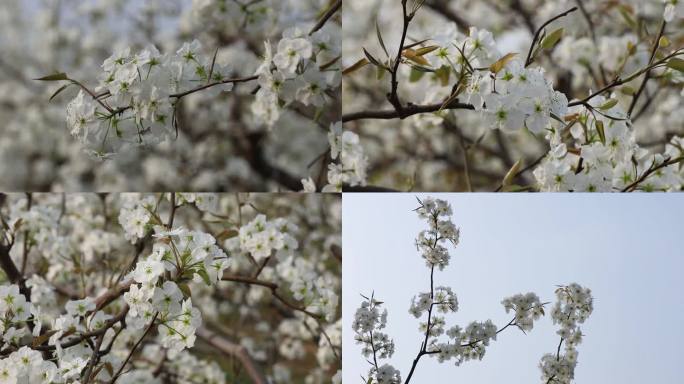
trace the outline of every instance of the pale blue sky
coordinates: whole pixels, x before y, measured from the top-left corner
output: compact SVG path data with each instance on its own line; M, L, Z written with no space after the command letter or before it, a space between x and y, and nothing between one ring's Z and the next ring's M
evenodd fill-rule
M451 285L459 299L460 311L447 318L447 328L454 324L465 325L470 321L492 319L499 327L511 320L499 302L506 296L533 291L544 301L553 301L555 285L576 282L592 288L596 309L583 328L585 340L579 347L579 360L575 382L579 384L639 383L680 384L684 375L684 298L684 253L683 249L684 195L542 194L429 194L448 200L454 208L454 221L461 229L461 243L452 253L451 263L444 271L435 273L435 285ZM354 341L351 326L354 313L362 299L359 295L374 293L389 309L387 333L395 339L397 351L390 362L406 376L422 339L417 329L419 321L408 313L411 297L418 292L429 290L429 271L413 245L415 235L426 226L411 210L417 206L415 196L423 197L427 194L345 194L343 202L343 339L344 383L361 383L360 375L367 373L368 365ZM489 348L483 361L468 362L459 367L423 357L411 382L416 384L465 383L540 383L538 364L541 355L554 351L559 340L549 316L539 320L532 332L525 335L516 329L506 330Z

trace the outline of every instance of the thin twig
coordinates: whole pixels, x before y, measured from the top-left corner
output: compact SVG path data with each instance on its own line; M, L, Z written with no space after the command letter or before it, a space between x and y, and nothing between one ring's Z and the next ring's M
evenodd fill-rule
M309 33L309 36L313 35L316 32L322 28L342 6L342 0L336 0L328 9L324 14L314 26Z
M474 110L475 108L470 104L461 103L455 100L453 102L444 106L443 103L430 104L426 105L416 105L410 104L401 108L401 112L394 110L364 111L350 113L342 116L342 122L346 122L365 119L385 119L385 120L398 118L403 119L416 114L429 113L436 112L442 110L452 110L457 109Z
M145 337L149 334L160 312L156 312L150 323L147 328L143 334L138 340L131 350L126 358L120 367L117 371L113 376L109 383L112 384L116 382L120 376L123 370L130 360L135 351L140 345Z
M637 101L643 92L650 77L650 70L645 72L644 78L638 90L633 97L628 110L628 115L631 116L636 105ZM658 49L660 45L660 39L664 34L667 22L663 20L660 26L659 32L654 41L649 61L649 66L653 63Z
M550 19L540 26L535 33L525 62L526 67L530 65L533 61L533 57L532 57L534 49L539 38L541 33L546 26L550 24L556 20L566 16L571 13L577 10L579 7L574 7Z

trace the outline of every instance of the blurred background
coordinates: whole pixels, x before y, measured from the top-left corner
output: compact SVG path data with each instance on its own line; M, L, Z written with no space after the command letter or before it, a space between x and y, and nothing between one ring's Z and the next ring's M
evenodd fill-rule
M153 43L163 53L176 51L183 43L198 39L209 57L218 48L217 62L230 65L238 76L252 75L262 60L265 40L277 44L286 28L296 25L311 26L329 6L329 0L273 0L235 1L229 5L238 10L223 18L203 13L210 1L152 0L3 0L0 6L0 170L0 189L7 191L157 191L180 190L229 191L301 190L300 178L318 175L325 162L315 160L328 148L327 135L330 123L339 120L339 108L328 108L322 113L314 108L298 105L282 113L280 120L270 129L255 121L250 110L256 83L239 84L232 92L212 97L198 93L184 99L179 115L180 130L178 138L153 147L133 148L105 162L88 156L66 127L66 104L78 93L75 87L66 90L50 102L49 98L62 84L37 82L32 80L60 70L92 87L96 85L103 61L118 49L130 46L133 52ZM340 17L326 24L339 37ZM339 99L334 95L332 105L338 105Z

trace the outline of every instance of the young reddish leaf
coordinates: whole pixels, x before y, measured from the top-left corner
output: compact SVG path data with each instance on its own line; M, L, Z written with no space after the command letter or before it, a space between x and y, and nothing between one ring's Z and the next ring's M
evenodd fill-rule
M342 73L343 75L347 75L356 71L364 67L370 63L367 58L362 58L355 63L349 67L343 70Z
M411 49L405 49L402 53L402 55L411 61L412 61L420 65L427 66L429 65L429 63L426 59L421 56L419 56L415 50Z
M496 62L492 64L489 68L491 72L496 74L502 70L508 62L512 60L517 54L518 53L508 53Z

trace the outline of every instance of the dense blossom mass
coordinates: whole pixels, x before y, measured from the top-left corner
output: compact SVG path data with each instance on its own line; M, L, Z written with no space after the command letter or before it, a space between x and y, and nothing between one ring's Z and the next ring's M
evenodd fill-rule
M345 40L352 42L344 57L365 59L346 62L345 113L346 128L356 134L369 155L367 173L375 183L397 189L452 190L455 186L466 189L602 192L613 191L679 191L684 186L682 111L684 75L684 52L681 29L681 2L666 0L620 1L605 7L600 1L583 1L581 5L569 0L550 2L531 0L494 4L465 0L451 4L408 1L401 19L401 4L391 6L351 0L348 15L361 15L374 7L381 7L376 19L347 17L352 27L345 30ZM370 72L383 74L373 81L388 93L380 96L375 88L362 84ZM409 33L399 53L395 45L402 31ZM377 101L383 99L389 100L390 109Z
M101 156L109 156L127 144L155 144L172 135L176 101L170 96L188 91L199 86L220 83L228 78L231 69L218 63L212 62L212 58L202 54L200 43L196 40L191 43L186 43L172 55L163 55L153 46L133 54L129 48L116 52L102 63L103 72L95 89L95 97L89 95L83 90L67 105L67 122L73 135L77 137L92 152ZM232 89L233 83L221 84L221 87L208 88L207 92L228 91Z
M4 122L0 140L0 164L14 164L0 167L0 183L4 190L131 191L183 190L188 191L254 191L301 190L301 178L313 177L317 191L325 187L328 169L333 163L326 135L329 127L340 120L341 66L341 38L340 7L328 0L295 1L263 0L244 2L217 0L151 0L142 2L131 0L85 2L76 0L26 2L21 0L6 0L0 10L0 49L4 53L0 63L0 116Z
M265 42L264 60L258 68L254 77L230 79L233 69L216 61L216 57L204 56L201 44L196 40L186 43L173 54L163 55L153 46L132 54L129 47L115 53L102 64L103 72L94 93L82 85L77 97L67 106L67 121L73 135L79 138L89 151L99 156L111 156L127 144L148 145L155 144L177 133L176 108L182 97L195 92L202 92L211 97L222 91L230 91L235 83L257 80L259 86L251 109L256 119L271 127L279 120L282 107L297 101L305 106L324 107L332 99L326 95L339 86L339 71L327 69L340 49L331 42L331 34L319 31L311 36L299 28L286 29L277 46L277 50L274 55L269 41Z
M239 381L328 383L340 380L341 334L339 308L340 277L335 256L340 239L337 213L340 198L320 196L230 196L210 194L112 195L0 195L0 214L3 224L0 258L3 274L0 281L0 327L2 346L0 353L0 383L163 383L223 383ZM243 367L230 368L224 363L234 357ZM233 326L242 320L251 319L252 325ZM270 211L285 214L269 220ZM208 347L216 348L215 352L206 352ZM204 347L196 352L198 343Z
M439 241L449 242L454 247L459 243L460 231L452 221L453 212L450 204L445 200L426 198L419 201L419 207L415 210L421 220L427 221L429 229L420 232L416 243L430 270L430 291L413 296L408 313L421 320L418 331L425 336L410 370L404 377L391 363L380 361L391 359L395 351L395 341L384 331L388 322L388 312L380 301L373 296L365 298L356 311L352 325L356 342L361 345L361 353L371 365L364 382L374 384L392 384L409 383L422 357L426 356L435 358L440 363L453 360L456 366L471 360L482 360L490 344L497 339L497 335L510 327L515 327L526 333L533 330L535 322L545 315L545 305L535 293L517 294L503 299L501 303L507 313L515 315L506 325L499 327L491 320L473 321L463 327L456 325L447 328L447 315L459 311L459 303L455 293L448 286L434 286L435 267L444 270L450 260L449 251L446 247L439 245ZM550 312L553 322L560 325L561 344L565 343L565 354L561 355L559 346L557 354L547 354L541 358L542 383L571 383L577 362L577 348L582 336L578 324L584 323L594 309L590 290L575 283L560 288L556 292L557 300ZM434 257L435 249L439 250L439 257Z

